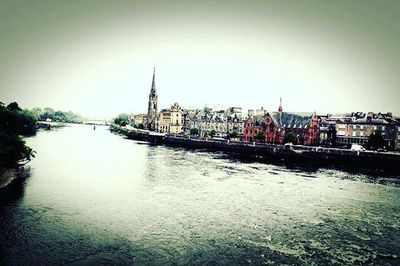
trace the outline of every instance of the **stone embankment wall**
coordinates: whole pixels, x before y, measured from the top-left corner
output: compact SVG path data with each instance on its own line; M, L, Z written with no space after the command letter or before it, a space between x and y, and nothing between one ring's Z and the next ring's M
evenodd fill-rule
M150 142L172 146L189 148L190 149L204 149L230 152L247 156L260 156L271 161L288 162L297 162L318 165L332 166L357 170L371 170L375 172L385 171L400 174L400 153L364 151L356 151L343 149L316 147L297 145L283 145L263 143L254 143L235 141L190 138L181 136L174 136L170 135L154 137L150 136L148 131L132 130L125 128L111 126L111 131L124 135L131 139L148 141Z
M376 172L382 171L400 174L400 154L384 152L362 151L357 151L331 148L315 147L296 145L282 145L258 143L235 142L208 140L183 138L185 137L165 136L163 142L168 145L177 146L190 148L219 150L224 151L237 153L250 156L260 156L273 161L279 161L298 162L316 165L336 166L356 170L372 170Z

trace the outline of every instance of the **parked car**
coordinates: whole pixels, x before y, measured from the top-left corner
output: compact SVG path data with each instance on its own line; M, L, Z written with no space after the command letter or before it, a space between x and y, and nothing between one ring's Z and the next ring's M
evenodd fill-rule
M352 144L350 149L354 151L365 151L366 149L362 146L358 144Z

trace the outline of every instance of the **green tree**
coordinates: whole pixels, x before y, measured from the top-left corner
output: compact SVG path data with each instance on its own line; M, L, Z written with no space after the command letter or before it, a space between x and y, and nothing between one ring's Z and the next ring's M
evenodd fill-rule
M230 133L229 136L230 139L234 139L238 138L238 133L235 131L234 131Z
M7 106L7 108L8 110L13 111L20 111L21 109L18 104L19 103L13 102L11 103Z
M209 135L212 139L216 134L216 131L215 130L211 130L209 133Z
M36 131L36 125L37 119L35 115L31 112L27 110L23 110L19 108L16 102L10 104L6 107L3 105L0 106L0 130L10 134L23 135L33 135Z
M368 148L370 149L374 149L383 148L385 143L382 133L380 130L376 130L369 136L368 141Z
M284 139L284 143L290 143L295 144L297 143L297 139L296 135L292 132L290 132L290 133L286 135Z
M30 161L34 156L34 151L26 145L22 138L18 135L23 135L34 134L36 130L36 120L34 115L28 111L21 109L16 102L12 102L6 108L4 104L0 104L0 167L13 167Z
M199 134L199 130L196 128L191 128L190 131L190 135L191 135L195 136Z
M13 134L8 134L4 132L0 132L0 167L14 167L18 165L27 163L35 156L34 153L35 153L31 148L26 145L24 140L20 136Z
M256 140L263 141L265 140L265 134L263 130L259 130L261 131L258 131L255 137Z
M50 120L58 122L77 123L82 122L82 119L83 120L81 116L70 111L66 112L62 111L54 111L54 109L47 107L43 109L43 110L39 108L34 108L30 111L38 117L38 120L42 120L43 121L47 119L52 119Z
M124 114L120 114L114 119L114 123L120 126L126 126L128 124L129 118L128 114L122 113Z

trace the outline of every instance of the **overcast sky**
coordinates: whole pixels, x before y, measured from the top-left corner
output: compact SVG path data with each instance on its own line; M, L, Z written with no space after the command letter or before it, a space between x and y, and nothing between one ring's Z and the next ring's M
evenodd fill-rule
M160 108L166 108L177 102L184 107L222 106L241 106L245 109L263 107L268 110L277 110L282 95L284 111L317 111L317 113L363 111L375 111L400 113L400 1L180 1L39 1L1 0L0 8L0 102L16 101L23 107L50 107L66 111L71 110L89 118L110 118L121 112L146 112L148 96L151 87L152 69L156 67L156 82Z

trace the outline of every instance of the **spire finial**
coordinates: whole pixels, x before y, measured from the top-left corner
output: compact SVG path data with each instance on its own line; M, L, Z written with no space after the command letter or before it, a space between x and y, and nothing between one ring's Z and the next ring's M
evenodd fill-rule
M282 107L282 97L280 97L280 104L278 110L278 112L282 112L283 108Z
M155 67L153 67L153 77L152 82L151 91L155 93L156 89L155 84Z

